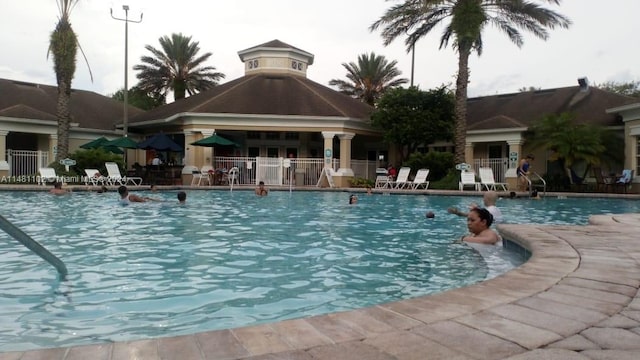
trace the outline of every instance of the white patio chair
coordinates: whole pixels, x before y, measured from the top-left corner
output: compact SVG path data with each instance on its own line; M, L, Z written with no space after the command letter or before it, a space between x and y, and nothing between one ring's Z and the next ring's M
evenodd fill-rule
M95 169L86 169L84 170L86 175L85 180L85 185L89 185L90 184L96 186L101 185L105 185L109 183L108 178L100 174L99 170Z
M498 187L501 187L503 191L507 191L508 183L497 183L495 182L492 168L488 167L480 167L479 170L480 180L481 178L480 186L486 188L486 190L491 190L496 191Z
M109 183L115 185L115 184L124 185L131 184L137 186L141 184L143 180L141 177L122 177L117 163L113 162L106 162L105 164L108 174L108 179Z
M399 171L396 180L392 183L394 189L401 189L406 188L404 187L411 188L412 187L411 183L408 179L409 175L410 175L411 169L410 167L402 167Z
M461 179L459 183L459 191L463 191L465 187L473 186L474 190L479 191L480 189L480 183L476 182L475 177L475 173L471 171L462 171L461 174Z
M414 179L411 183L411 188L412 190L416 190L420 188L421 187L425 189L423 190L427 190L429 185L429 181L427 181L427 178L429 174L429 169L419 169Z
M380 188L384 189L385 188L391 188L391 182L390 178L386 175L378 175L375 182L374 187L376 188Z
M49 182L53 182L58 181L58 177L56 173L54 168L44 167L43 168L39 168L39 172L40 176L38 180L39 184L41 185L45 185Z
M200 186L203 181L207 181L206 182L210 187L211 183L209 172L212 168L211 166L204 166L200 169L196 169L192 171L192 179L191 186Z

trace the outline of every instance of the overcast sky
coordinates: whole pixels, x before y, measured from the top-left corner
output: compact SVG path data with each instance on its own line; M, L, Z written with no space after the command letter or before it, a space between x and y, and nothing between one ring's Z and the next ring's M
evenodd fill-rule
M116 17L124 17L123 3L129 5L129 19L139 20L140 12L144 14L142 23L129 25L128 47L129 63L128 80L130 87L137 83L133 68L147 52L143 47L148 44L160 48L158 38L179 31L199 42L202 52L213 52L208 63L227 76L223 83L243 76L243 67L237 55L238 51L277 39L315 55L314 64L308 69L308 78L325 85L333 78L345 79L346 70L340 64L356 60L359 54L373 51L397 62L403 76L410 79L411 57L400 39L384 48L379 32L369 32L368 27L397 1L371 0L232 0L228 1L216 0L81 0L71 13L72 24L95 77L92 83L83 59L79 57L73 87L108 95L124 87L124 22L112 19L109 12L112 7ZM546 42L524 32L525 44L521 49L514 45L503 34L489 27L483 35L484 49L482 56L471 55L469 96L478 96L514 92L523 87L553 88L576 85L579 77L588 77L590 83L640 81L640 48L637 37L640 32L640 0L564 0L561 5L551 8L569 17L573 23L570 29L554 29ZM52 59L47 57L49 37L57 22L58 12L55 0L0 0L0 78L56 85ZM457 70L457 57L452 48L438 49L441 27L416 45L414 83L424 90L444 84L452 84Z

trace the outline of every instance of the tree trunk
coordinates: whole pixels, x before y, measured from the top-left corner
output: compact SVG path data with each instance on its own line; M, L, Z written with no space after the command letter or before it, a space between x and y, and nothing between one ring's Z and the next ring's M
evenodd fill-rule
M70 82L65 79L60 78L58 84L58 94L56 115L58 120L57 139L57 145L56 162L67 157L68 156L69 144L70 114L69 104L71 92L70 89Z
M456 82L455 103L455 132L454 136L455 152L455 160L456 164L465 162L466 131L467 103L467 89L469 76L468 61L470 54L470 49L458 48L459 60L458 74Z

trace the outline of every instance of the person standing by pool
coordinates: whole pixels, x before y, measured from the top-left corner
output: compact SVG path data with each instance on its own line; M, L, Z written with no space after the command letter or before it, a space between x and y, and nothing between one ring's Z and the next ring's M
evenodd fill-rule
M496 206L496 202L498 198L498 194L494 191L487 191L483 196L483 203L486 209L490 212L493 217L493 222L497 224L503 222L503 217L500 209ZM463 212L455 207L450 207L447 211L452 214L468 217L468 213ZM478 208L478 205L474 203L470 204L470 209Z
M487 209L481 208L474 208L469 211L467 218L467 225L470 235L463 236L460 240L468 242L486 244L492 245L502 241L500 237L495 231L493 231L490 227L493 221L493 217Z
M258 186L255 190L255 194L259 196L264 196L268 195L268 189L265 188L265 186L264 181L260 181Z
M525 158L521 160L518 167L516 171L518 179L518 189L521 190L526 191L528 187L528 181L527 179L529 175L530 161L534 160L534 156L532 154L528 154Z

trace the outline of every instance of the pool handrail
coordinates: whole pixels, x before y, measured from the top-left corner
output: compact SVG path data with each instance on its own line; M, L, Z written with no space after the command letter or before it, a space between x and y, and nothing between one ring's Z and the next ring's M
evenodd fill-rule
M14 225L1 215L0 216L0 228L10 235L50 264L56 269L63 279L68 273L66 266L61 260L50 252L43 246L20 229Z

